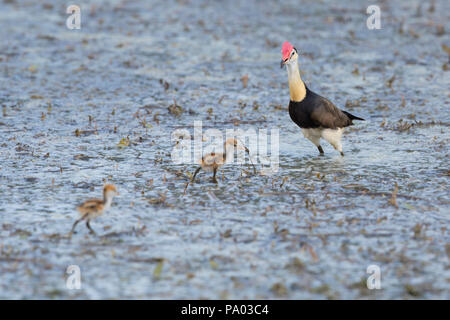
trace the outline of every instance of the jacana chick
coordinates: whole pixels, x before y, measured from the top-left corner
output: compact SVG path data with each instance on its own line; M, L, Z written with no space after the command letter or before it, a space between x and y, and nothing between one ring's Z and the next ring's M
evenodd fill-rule
M341 139L344 128L353 124L352 120L364 120L345 111L341 110L328 100L310 90L301 79L298 64L298 51L287 41L282 44L282 55L281 68L284 64L287 68L290 96L289 113L292 120L302 129L304 136L316 145L321 155L325 154L319 140L322 138L331 144L342 156L344 155L342 147Z
M115 186L111 184L106 184L103 189L103 199L91 199L84 202L76 208L81 213L81 218L75 221L71 230L70 234L74 233L76 225L81 221L85 220L87 228L89 229L91 233L95 234L95 231L91 228L90 223L91 220L101 215L110 208L114 197L119 194Z
M239 150L245 150L249 156L251 162L249 150L247 147L238 142L237 138L230 138L225 141L224 146L224 153L217 153L213 152L205 155L201 158L200 163L200 167L197 168L191 180L193 182L198 172L202 169L207 172L213 172L213 182L217 184L216 174L218 169L222 166L227 162L227 158L236 147L238 151ZM256 175L256 170L252 162L253 169Z

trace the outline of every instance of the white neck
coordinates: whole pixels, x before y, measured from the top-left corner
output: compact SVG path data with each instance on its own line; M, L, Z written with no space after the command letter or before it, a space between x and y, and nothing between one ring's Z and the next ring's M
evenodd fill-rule
M109 209L112 203L113 197L114 196L108 196L107 194L105 201L104 208L105 210Z
M290 93L290 100L298 102L302 101L305 98L306 94L306 88L300 76L300 74L298 64L298 59L295 60L287 64L287 68L288 78Z
M234 146L230 144L225 144L225 151L226 157L225 162L228 163L232 161L234 154Z

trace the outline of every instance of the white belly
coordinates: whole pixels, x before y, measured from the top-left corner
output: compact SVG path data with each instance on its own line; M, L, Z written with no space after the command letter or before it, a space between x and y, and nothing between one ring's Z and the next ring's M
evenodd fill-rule
M310 128L308 129L302 129L304 136L312 142L317 146L321 145L320 144L320 138L322 138L331 144L338 151L342 152L342 146L341 142L342 134L344 129L342 128L333 129L315 128Z

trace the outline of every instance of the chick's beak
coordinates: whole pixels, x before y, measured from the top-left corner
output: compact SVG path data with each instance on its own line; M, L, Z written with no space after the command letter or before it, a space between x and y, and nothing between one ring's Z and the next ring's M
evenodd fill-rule
M236 150L240 150L248 152L248 151L247 147L239 145L237 145L236 148Z
M284 60L281 60L280 65L280 69L281 67L282 69L285 64L287 60L288 59Z

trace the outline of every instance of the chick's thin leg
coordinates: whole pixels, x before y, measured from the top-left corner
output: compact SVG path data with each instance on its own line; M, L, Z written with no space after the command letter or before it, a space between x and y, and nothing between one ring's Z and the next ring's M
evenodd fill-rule
M75 230L75 228L80 221L84 220L87 216L87 214L84 215L79 219L74 222L76 223L74 223L70 233L73 234L71 233L76 233Z
M90 220L88 219L87 218L86 225L87 227L90 231L90 233L95 234L97 233L91 228L90 224Z
M193 178L192 176L191 182L194 182L194 180L199 171L203 168L200 167L202 166L198 167L194 173Z

